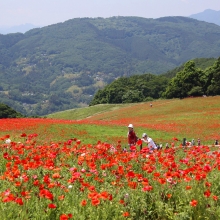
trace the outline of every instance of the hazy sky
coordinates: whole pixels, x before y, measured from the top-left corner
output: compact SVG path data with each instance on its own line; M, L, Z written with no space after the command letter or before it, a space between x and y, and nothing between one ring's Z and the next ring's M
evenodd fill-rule
M0 26L12 26L30 23L39 26L44 26L61 22L63 22L70 19L82 17L100 17L123 16L136 16L148 18L155 18L167 16L187 16L201 12L207 9L212 9L218 11L220 10L220 0L0 0Z

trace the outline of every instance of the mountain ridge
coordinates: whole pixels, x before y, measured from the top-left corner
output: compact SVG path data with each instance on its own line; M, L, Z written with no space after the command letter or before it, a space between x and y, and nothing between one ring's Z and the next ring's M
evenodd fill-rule
M35 28L39 28L40 27L35 25L28 23L19 25L11 26L0 26L0 34L4 34L19 33L24 33L30 30Z
M96 91L117 78L123 76L128 76L147 73L160 74L172 69L191 59L198 58L218 58L220 49L220 27L212 24L195 20L194 18L179 17L166 17L155 19L149 19L138 17L85 18L70 19L64 22L40 28L36 28L28 31L24 34L20 33L4 35L0 35L0 55L2 59L0 61L0 88L1 94L0 101L11 106L18 111L24 114L36 114L43 115L57 111L88 105Z
M195 14L190 15L189 17L192 18L202 21L203 21L216 24L216 25L220 26L220 10L218 11L216 11L211 9L207 9L202 12Z

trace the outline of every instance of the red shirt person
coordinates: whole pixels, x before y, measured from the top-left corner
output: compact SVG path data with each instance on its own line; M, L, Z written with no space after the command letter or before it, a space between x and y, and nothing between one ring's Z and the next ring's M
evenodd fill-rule
M134 129L133 124L129 124L128 127L128 135L127 133L128 140L128 144L130 147L135 145L137 141L137 137L135 132Z

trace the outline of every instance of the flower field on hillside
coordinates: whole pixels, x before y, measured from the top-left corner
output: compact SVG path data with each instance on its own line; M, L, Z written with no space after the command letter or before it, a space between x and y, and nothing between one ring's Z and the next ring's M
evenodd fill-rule
M220 126L219 121L220 113L218 101L208 98L204 106L198 106L202 99L190 100L176 104L171 101L169 105L162 102L154 103L152 109L145 103L128 107L114 111L96 115L82 120L68 120L27 118L19 119L0 119L0 192L1 206L0 219L4 220L13 219L65 220L69 219L84 220L114 220L127 219L134 220L138 219L143 220L153 219L157 220L180 219L220 219L220 155L219 146L213 146L213 139L220 139ZM167 149L157 150L151 153L145 145L141 151L139 145L132 147L136 149L132 152L124 150L127 145L126 140L127 124L134 123L138 133L149 132L156 139L163 142L172 142L173 146ZM184 136L191 138L201 137L202 146L182 147L181 141ZM190 107L193 100L196 107Z
M81 120L81 123L94 124L111 125L115 125L124 126L130 123L134 123L135 127L139 127L146 130L154 130L159 131L162 133L171 133L175 136L185 137L190 140L190 139L195 138L195 139L199 138L203 140L203 142L211 144L214 139L220 139L220 97L192 98L181 100L170 100L154 101L152 109L148 103L144 103L131 106L120 109L116 111L112 111L105 113L96 115L87 119Z

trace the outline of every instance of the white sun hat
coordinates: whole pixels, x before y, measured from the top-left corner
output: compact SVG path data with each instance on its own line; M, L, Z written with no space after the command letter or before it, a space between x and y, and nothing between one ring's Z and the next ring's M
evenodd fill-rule
M142 135L143 138L147 136L146 132L145 134L144 132Z
M133 124L129 124L128 127L129 128L133 128Z

